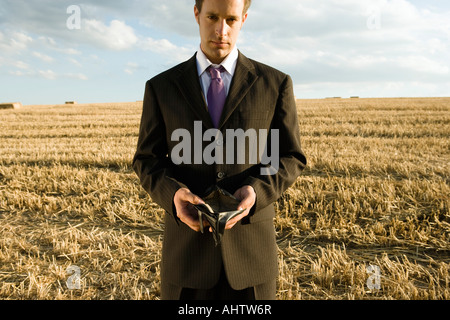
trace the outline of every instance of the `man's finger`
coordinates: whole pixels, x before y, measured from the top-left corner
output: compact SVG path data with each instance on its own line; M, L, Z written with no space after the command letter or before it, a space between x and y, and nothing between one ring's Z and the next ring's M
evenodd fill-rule
M241 210L249 208L253 206L254 202L255 201L251 198L250 197L243 199L238 206L238 210Z
M180 189L181 193L180 194L180 200L186 202L188 202L192 204L200 204L205 202L199 197L187 189Z
M239 215L238 215L232 219L228 221L225 227L226 230L228 230L234 227L236 223L237 223L246 216L248 215L249 210L247 209L242 213Z
M194 194L190 192L189 196L188 194L188 200L186 201L190 202L190 203L195 205L204 203L204 202L201 198Z
M180 188L175 194L174 198L174 202L178 218L185 224L193 230L197 232L200 231L200 226L197 211L193 205L198 204L204 203L202 199L196 195L192 193L189 189L185 188Z

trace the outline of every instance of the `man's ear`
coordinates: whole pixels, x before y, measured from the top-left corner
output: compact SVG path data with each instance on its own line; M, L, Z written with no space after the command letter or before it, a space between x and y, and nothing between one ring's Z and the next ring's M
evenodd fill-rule
M195 18L198 24L200 24L199 17L200 13L196 5L194 5L194 12Z
M244 24L247 19L248 15L248 13L246 13L243 17L242 19L241 30Z

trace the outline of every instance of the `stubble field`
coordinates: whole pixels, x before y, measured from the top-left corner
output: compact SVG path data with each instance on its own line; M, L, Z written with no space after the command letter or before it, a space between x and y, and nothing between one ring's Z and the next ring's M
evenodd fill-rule
M297 101L303 146L309 162L301 177L276 203L278 213L275 222L279 252L278 299L450 299L450 168L450 98L411 99L333 99ZM90 105L26 106L21 109L0 111L0 299L160 299L160 261L164 213L141 188L130 164L136 146L142 103L112 103ZM77 271L72 276L67 268Z

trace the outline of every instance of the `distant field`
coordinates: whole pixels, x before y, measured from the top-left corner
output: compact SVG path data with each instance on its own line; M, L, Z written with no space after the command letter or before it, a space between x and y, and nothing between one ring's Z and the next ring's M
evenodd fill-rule
M278 212L275 223L278 236L279 258L278 299L450 299L450 98L422 99L344 99L298 100L298 106L303 146L309 162L304 173L276 204ZM141 188L130 165L136 146L142 103L109 104L45 106L26 106L17 110L0 110L0 299L160 299L160 260L164 213ZM69 266L79 266L79 277L65 272ZM369 266L375 266L379 272L371 275ZM81 280L77 283L66 281L76 278Z

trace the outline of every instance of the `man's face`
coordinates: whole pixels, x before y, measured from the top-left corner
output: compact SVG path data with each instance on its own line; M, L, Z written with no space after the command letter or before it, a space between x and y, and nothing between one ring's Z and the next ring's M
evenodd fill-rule
M234 47L238 38L239 33L247 17L243 12L245 0L204 0L201 12L195 6L194 10L195 16L200 28L201 46L202 50L212 63L219 64L227 57Z

